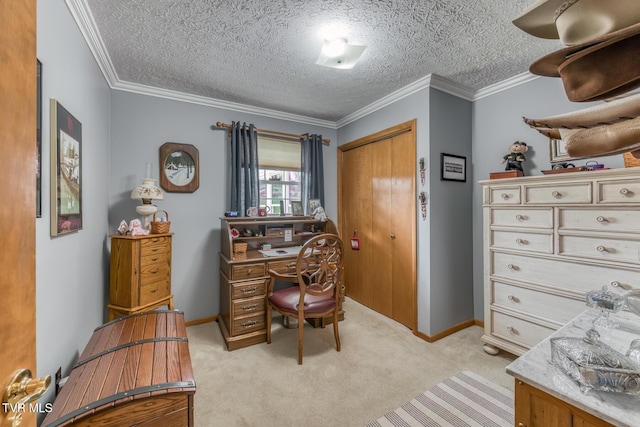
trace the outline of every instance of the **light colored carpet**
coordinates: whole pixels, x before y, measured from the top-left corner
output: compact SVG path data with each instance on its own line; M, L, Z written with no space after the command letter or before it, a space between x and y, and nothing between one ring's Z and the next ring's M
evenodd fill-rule
M464 371L431 388L395 410L367 425L367 427L401 427L408 426L451 427L467 426L472 427L509 427L513 425L514 418L513 405L513 392L492 382L470 371Z
M303 365L297 365L297 330L281 327L281 318L274 316L271 345L264 343L229 352L226 348L217 323L213 322L187 328L192 362L197 384L195 399L195 426L238 426L363 426L402 405L427 389L463 370L471 370L504 387L513 389L513 378L505 373L505 367L516 357L503 352L494 357L483 352L481 339L482 328L473 326L432 343L420 339L404 326L347 298L344 305L345 320L339 323L342 349L336 353L332 327L314 329L306 323Z

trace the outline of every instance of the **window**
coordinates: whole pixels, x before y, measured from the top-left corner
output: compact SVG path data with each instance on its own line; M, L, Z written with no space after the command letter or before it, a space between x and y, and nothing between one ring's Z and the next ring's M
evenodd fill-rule
M290 201L301 201L301 173L300 168L301 150L299 141L280 139L258 135L259 176L260 188L260 206L269 206L269 215L281 215L281 205L285 214L291 214Z

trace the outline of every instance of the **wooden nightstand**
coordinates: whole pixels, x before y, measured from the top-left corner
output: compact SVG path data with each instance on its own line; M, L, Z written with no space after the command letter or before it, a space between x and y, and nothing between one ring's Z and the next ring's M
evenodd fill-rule
M117 314L128 315L152 310L167 304L169 310L174 310L173 297L171 290L171 255L172 233L164 234L151 234L144 236L115 235L111 236L110 279L110 298L108 320L113 320Z

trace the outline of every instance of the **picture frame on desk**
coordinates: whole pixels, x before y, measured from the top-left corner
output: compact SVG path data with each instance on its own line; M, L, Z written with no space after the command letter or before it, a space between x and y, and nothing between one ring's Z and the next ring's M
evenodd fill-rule
M551 163L572 161L586 158L587 157L572 157L568 155L565 148L565 144L563 140L559 139L550 138L550 161Z
M293 216L303 216L304 214L303 205L301 201L291 201L291 211Z

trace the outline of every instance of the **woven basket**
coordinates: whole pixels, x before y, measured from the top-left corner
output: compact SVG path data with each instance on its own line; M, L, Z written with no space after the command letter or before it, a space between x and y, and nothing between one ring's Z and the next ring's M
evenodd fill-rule
M237 242L233 244L233 249L234 253L246 253L247 251L248 244L246 243Z
M623 157L624 159L624 163L625 167L635 167L640 166L640 159L637 158L632 155L631 152L626 152L628 153L624 153Z
M153 216L153 220L151 223L151 234L158 234L169 233L170 229L170 224L168 213L162 210L156 212ZM160 217L156 221L156 216L158 212L163 212L165 216L166 220L161 222Z

